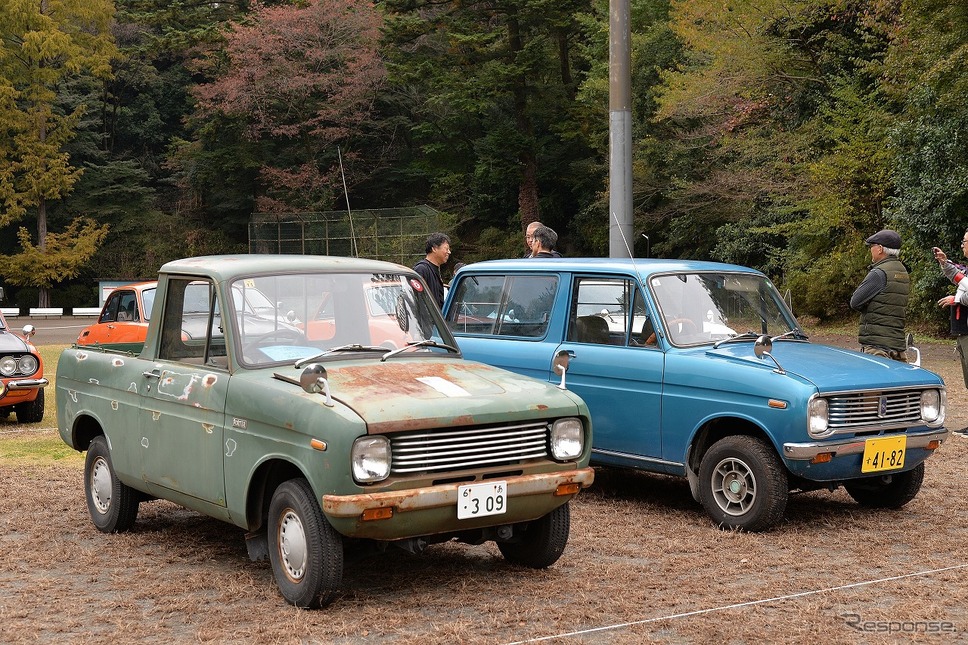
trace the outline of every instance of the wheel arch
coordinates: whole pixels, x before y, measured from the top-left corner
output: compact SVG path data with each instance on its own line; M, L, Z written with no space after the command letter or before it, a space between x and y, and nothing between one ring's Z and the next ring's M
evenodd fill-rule
M762 439L772 446L781 462L783 457L777 450L777 445L769 433L757 422L749 418L738 416L722 416L705 420L696 431L688 445L685 462L686 468L686 473L692 495L697 502L699 501L698 474L702 460L712 445L720 440L729 436L747 436Z
M262 529L268 516L269 507L274 493L281 484L292 479L303 478L308 479L303 471L295 464L285 459L279 458L271 458L258 465L251 478L246 499L246 522L250 531L256 531Z
M71 431L71 446L76 450L80 452L86 451L95 437L105 435L103 427L99 420L88 414L79 414L73 421Z

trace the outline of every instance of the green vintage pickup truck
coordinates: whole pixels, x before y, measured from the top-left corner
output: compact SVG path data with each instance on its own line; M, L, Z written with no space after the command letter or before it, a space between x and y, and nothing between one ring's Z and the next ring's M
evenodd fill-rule
M343 573L343 541L347 538L374 540L415 552L433 543L455 539L473 544L494 540L507 561L539 569L558 561L569 534L569 500L594 480L589 466L591 427L588 409L579 397L563 388L463 359L420 277L409 269L392 263L332 257L242 255L193 258L167 263L160 271L156 301L143 348L137 353L102 345L70 347L59 358L56 386L59 431L66 444L85 452L84 486L90 515L97 528L107 534L132 528L141 503L160 497L243 528L252 559L268 557L283 598L300 608L324 606L337 596Z

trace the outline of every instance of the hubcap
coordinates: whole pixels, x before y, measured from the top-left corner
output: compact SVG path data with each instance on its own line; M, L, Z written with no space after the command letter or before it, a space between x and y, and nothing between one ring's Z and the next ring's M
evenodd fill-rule
M740 459L732 458L726 458L721 461L713 471L711 484L713 496L718 507L724 512L732 516L739 516L747 513L755 501L757 491L755 477L749 466Z
M106 461L102 458L98 458L94 462L91 473L91 478L90 487L92 500L97 511L102 514L106 514L110 508L112 493L112 478L110 470Z
M285 513L279 528L279 548L282 561L288 576L295 582L299 581L305 576L307 557L307 545L304 527L298 515L290 510Z

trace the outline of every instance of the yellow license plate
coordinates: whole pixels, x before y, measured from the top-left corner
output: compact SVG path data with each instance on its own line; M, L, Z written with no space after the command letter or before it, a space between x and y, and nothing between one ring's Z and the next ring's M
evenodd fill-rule
M906 448L906 434L894 437L875 438L866 440L862 466L862 473L876 472L897 469L903 467Z

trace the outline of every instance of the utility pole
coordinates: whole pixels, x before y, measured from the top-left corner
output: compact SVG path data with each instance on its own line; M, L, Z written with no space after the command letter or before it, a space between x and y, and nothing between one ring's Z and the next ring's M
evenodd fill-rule
M631 144L631 55L630 0L609 0L610 11L609 28L609 135L610 139L609 162L609 258L631 257L634 244L632 229L632 167Z

